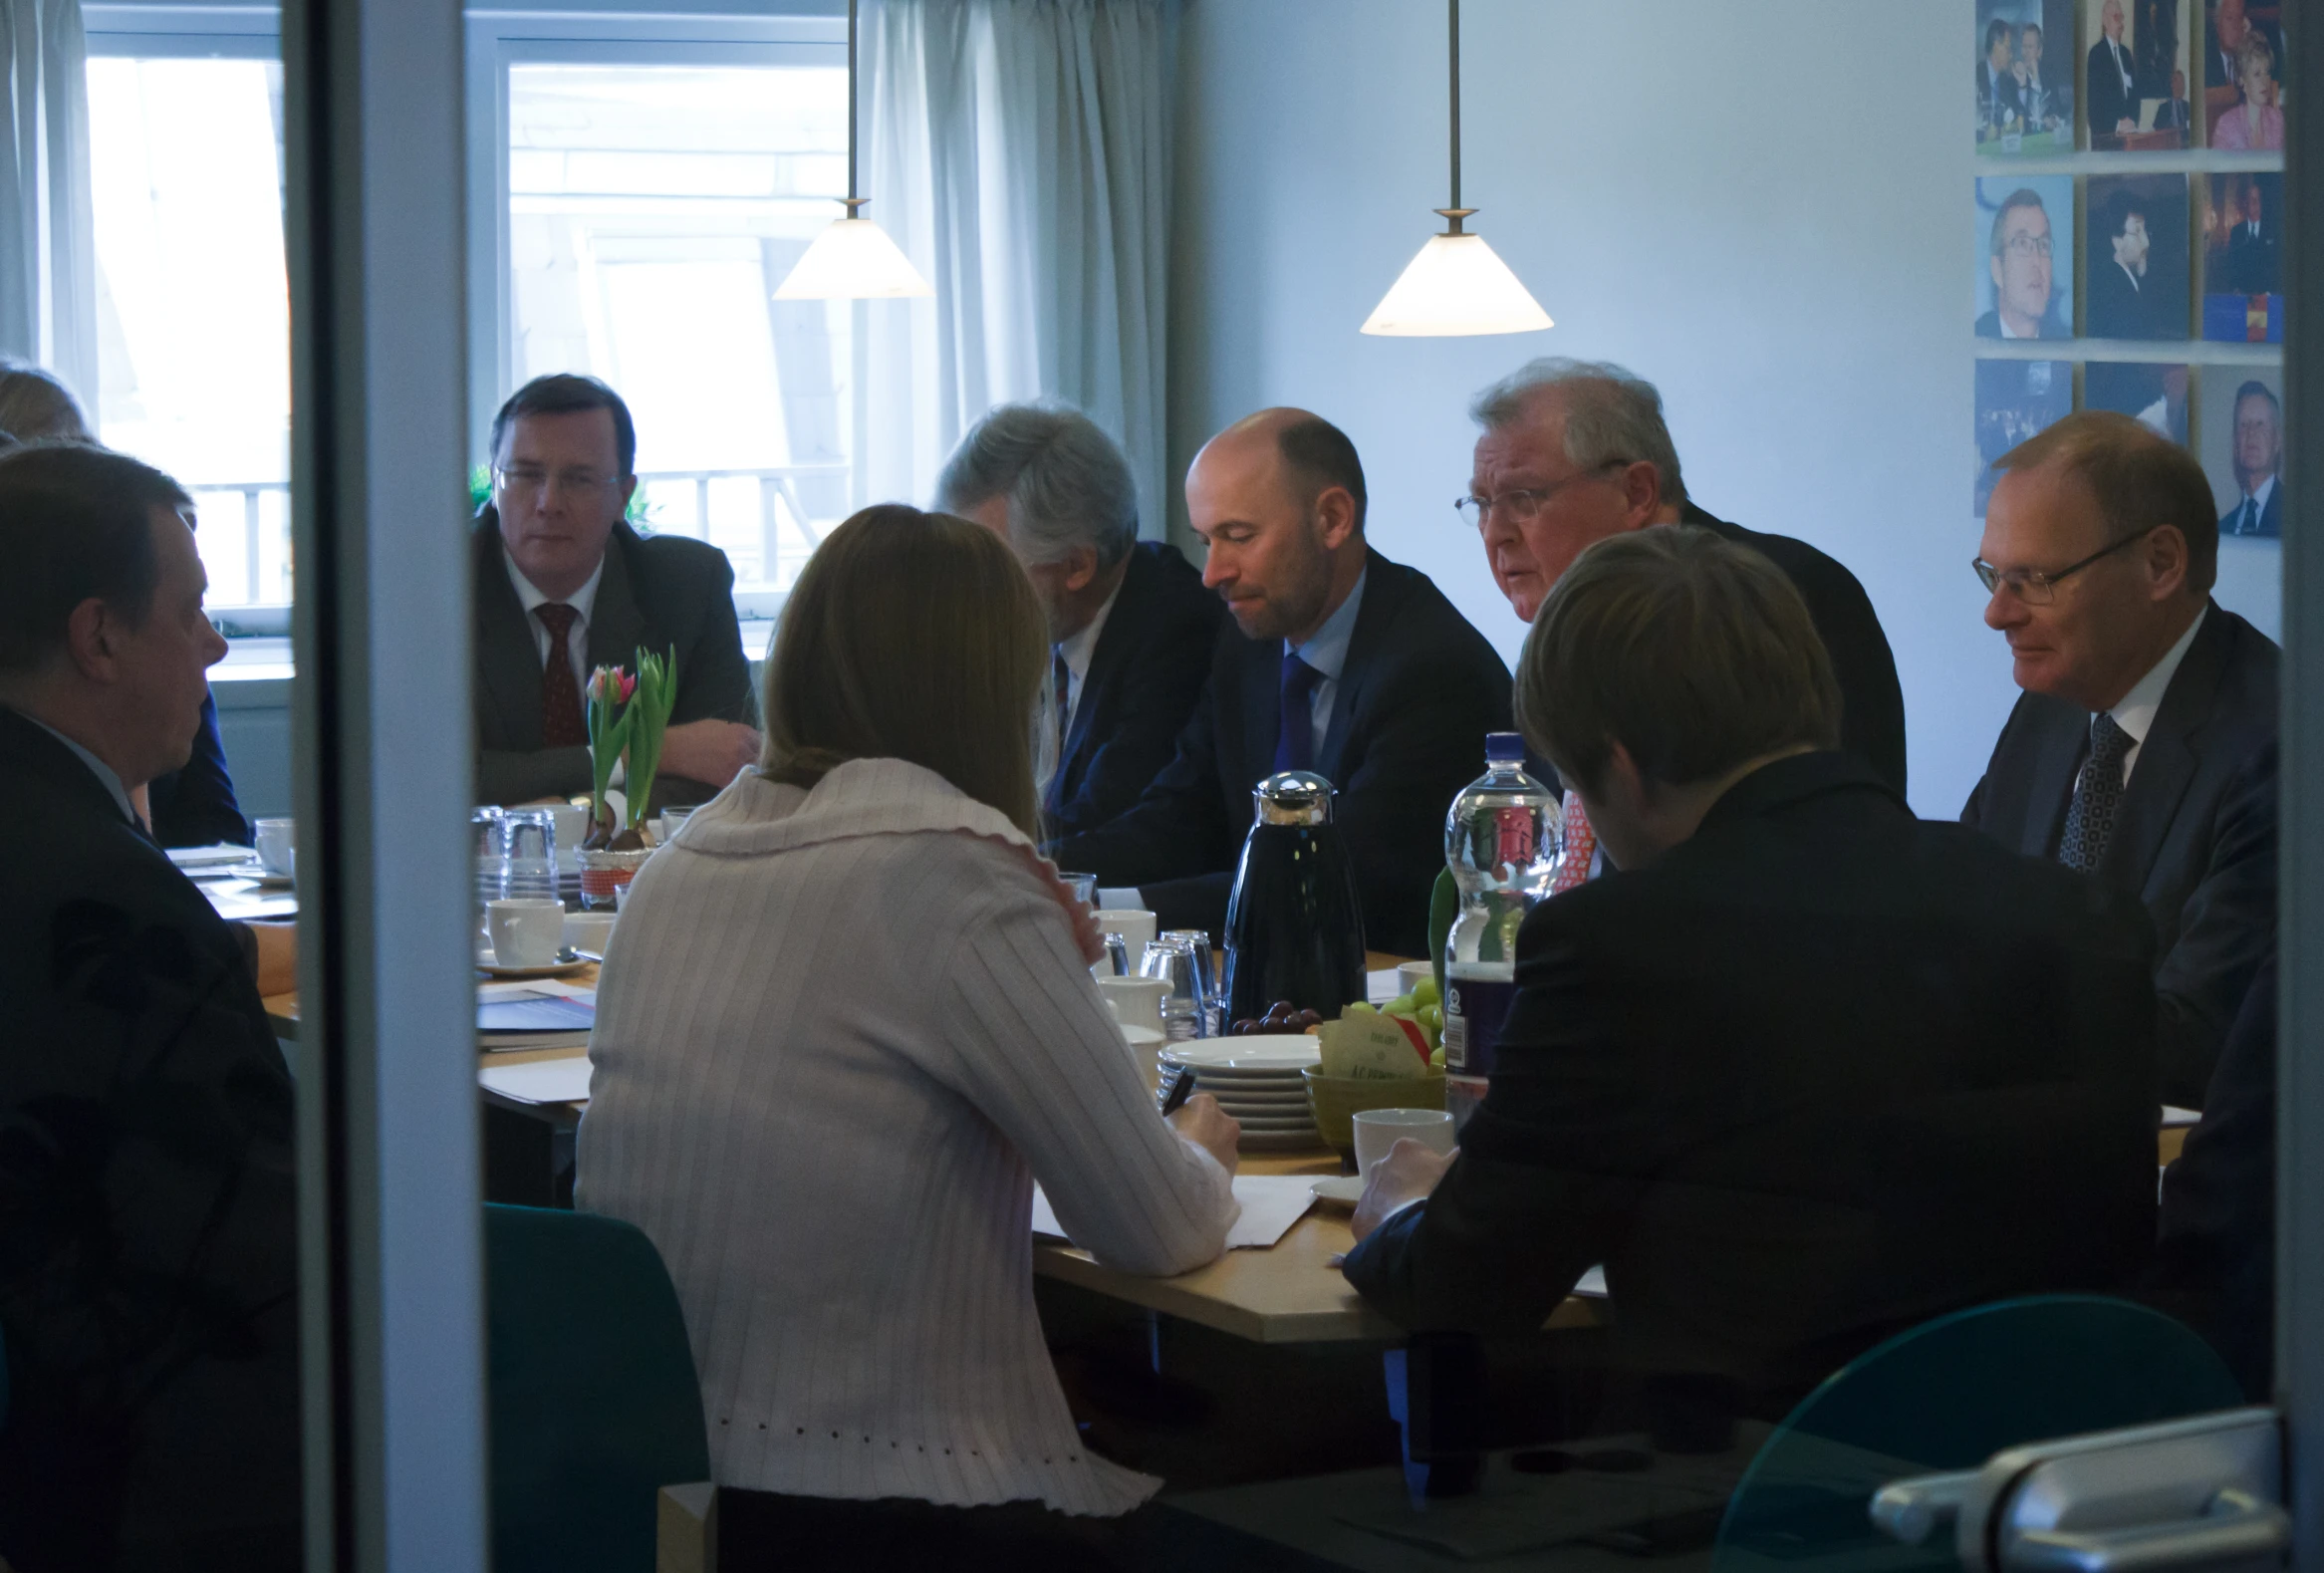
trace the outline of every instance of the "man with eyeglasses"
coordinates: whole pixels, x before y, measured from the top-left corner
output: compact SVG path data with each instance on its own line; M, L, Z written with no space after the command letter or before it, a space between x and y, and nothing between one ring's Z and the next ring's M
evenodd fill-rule
M2004 199L1991 225L1989 270L1996 304L1975 321L1975 336L1991 339L2070 339L2072 331L2055 310L2053 238L2051 223L2039 192L2021 186Z
M1804 542L1726 524L1696 505L1688 494L1656 388L1619 365L1544 357L1477 393L1469 410L1483 431L1475 446L1469 494L1455 503L1462 518L1477 527L1494 579L1518 617L1529 624L1553 585L1589 545L1622 532L1679 522L1700 526L1769 558L1799 590L1832 660L1842 696L1841 747L1867 761L1900 796L1907 787L1905 708L1890 646L1869 598L1849 569Z
M1961 818L2029 856L2054 859L2142 900L2158 932L2158 1062L2163 1102L2200 1108L2221 1041L2274 937L2278 647L2211 599L2219 543L2209 484L2190 453L2124 414L2083 410L2001 456L1975 569L1989 596L1983 620L2007 640L2021 694Z
M529 382L503 404L492 424L493 494L474 531L475 678L479 801L500 804L570 797L592 788L583 695L594 667L614 663L636 669L639 649L675 657L677 688L655 784L655 802L696 803L720 790L759 753L749 675L731 595L733 576L724 554L706 543L675 536L643 537L625 518L637 486L635 429L626 403L596 378L552 374Z

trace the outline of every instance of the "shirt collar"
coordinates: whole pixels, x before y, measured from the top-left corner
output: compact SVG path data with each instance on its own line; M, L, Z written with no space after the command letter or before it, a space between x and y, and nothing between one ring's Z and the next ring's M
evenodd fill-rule
M1074 636L1057 644L1055 649L1063 657L1077 682L1086 678L1094 655L1095 647L1128 579L1126 571L1089 624Z
M2143 743L2152 727L2168 688L2208 613L2207 605L2155 666L2107 713L2136 743Z
M537 608L550 603L551 599L524 575L504 545L503 558L508 577L528 620ZM591 618L595 598L603 575L605 563L602 555L599 564L581 588L564 602L578 613L580 625L586 626Z
M119 775L96 754L73 738L20 709L19 714L59 740L88 767L113 797L127 821L133 826L140 824Z
M1322 674L1325 680L1338 681L1345 664L1368 573L1368 568L1359 578L1344 602L1306 643L1295 648L1286 643L1286 650Z

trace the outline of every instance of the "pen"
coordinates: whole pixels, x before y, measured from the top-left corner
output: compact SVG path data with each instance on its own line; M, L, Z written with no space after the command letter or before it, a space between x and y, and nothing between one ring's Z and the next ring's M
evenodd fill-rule
M1161 1106L1161 1113L1166 1118L1182 1106L1196 1089L1196 1074L1193 1067L1180 1065L1171 1070Z

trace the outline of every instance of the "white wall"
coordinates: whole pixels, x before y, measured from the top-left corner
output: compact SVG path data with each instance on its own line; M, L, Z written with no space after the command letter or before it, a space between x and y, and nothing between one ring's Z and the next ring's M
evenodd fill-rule
M1466 489L1473 430L1463 411L1472 391L1534 355L1559 354L1623 362L1664 390L1690 492L1715 515L1809 540L1850 566L1869 590L1895 649L1908 706L1913 801L1925 816L1957 815L2014 695L2000 638L1981 627L1972 518L1970 267L1962 239L1971 180L1968 0L1469 0L1463 8L1464 202L1481 210L1474 223L1558 323L1549 333L1461 341L1371 339L1356 329L1427 234L1446 195L1444 8L1437 0L1189 0L1184 39L1172 340L1172 472L1220 424L1265 403L1304 403L1348 429L1366 460L1376 546L1425 570L1511 659L1523 636L1449 502Z

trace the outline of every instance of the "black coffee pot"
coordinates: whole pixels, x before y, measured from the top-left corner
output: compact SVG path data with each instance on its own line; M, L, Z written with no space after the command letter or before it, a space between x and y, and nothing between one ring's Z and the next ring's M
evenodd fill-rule
M1226 988L1228 1020L1260 1017L1277 1000L1333 1020L1345 1004L1366 999L1365 944L1361 908L1353 868L1332 817L1333 784L1313 771L1286 771L1268 777L1253 788L1254 820L1242 849L1226 919Z

